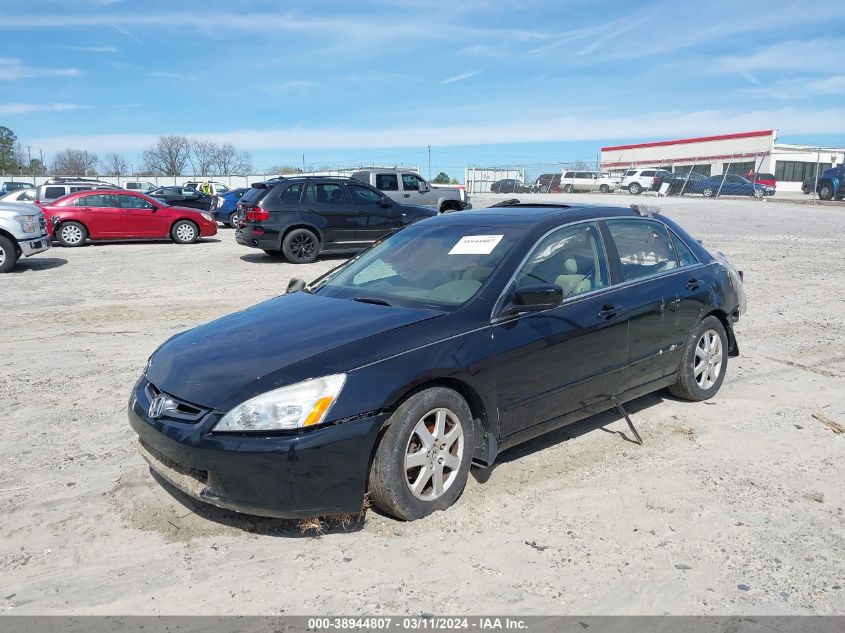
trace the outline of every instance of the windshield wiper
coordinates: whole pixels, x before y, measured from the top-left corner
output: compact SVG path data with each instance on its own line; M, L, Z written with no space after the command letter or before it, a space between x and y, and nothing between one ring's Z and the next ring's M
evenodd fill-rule
M391 305L390 303L382 299L370 297L354 297L353 300L358 302L367 303L386 306L390 307Z

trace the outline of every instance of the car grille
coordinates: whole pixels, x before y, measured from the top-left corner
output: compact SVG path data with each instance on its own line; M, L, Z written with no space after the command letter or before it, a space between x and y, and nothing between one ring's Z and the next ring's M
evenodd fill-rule
M165 397L165 404L159 417L165 419L170 419L182 422L191 423L199 423L210 410L203 408L197 406L174 397L166 393L158 388L150 382L147 382L144 391L150 404L159 396Z

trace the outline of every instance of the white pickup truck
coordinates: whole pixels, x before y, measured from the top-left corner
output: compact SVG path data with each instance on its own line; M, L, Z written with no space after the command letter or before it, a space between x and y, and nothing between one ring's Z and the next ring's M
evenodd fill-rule
M463 186L447 185L432 185L413 170L375 169L361 169L351 173L350 177L366 183L374 187L396 202L403 204L410 204L428 206L437 209L440 213L458 211L472 208Z
M51 239L48 233L44 216L40 208L34 205L15 203L1 203L0 208L0 274L11 271L18 259L22 256L27 257L45 251L51 247Z

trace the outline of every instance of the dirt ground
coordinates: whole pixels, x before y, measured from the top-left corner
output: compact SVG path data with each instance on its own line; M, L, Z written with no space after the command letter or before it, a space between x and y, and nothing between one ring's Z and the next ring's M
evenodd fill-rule
M125 409L129 392L151 351L172 334L281 293L292 275L311 279L343 260L331 259L308 266L289 266L235 244L231 229L192 247L168 243L98 244L76 249L57 248L21 262L15 273L0 276L0 403L0 612L10 614L402 614L845 614L845 439L811 416L816 412L845 425L845 207L733 200L641 200L661 207L708 245L728 252L745 272L750 311L737 327L742 356L730 362L724 388L711 402L692 404L657 393L634 402L630 408L645 445L635 445L619 415L604 414L506 452L492 472L476 474L453 509L414 523L402 523L372 512L350 530L334 529L320 538L302 536L295 525L200 507L155 482L135 448ZM632 195L542 196L541 199L628 205ZM494 202L495 196L473 198L476 208Z

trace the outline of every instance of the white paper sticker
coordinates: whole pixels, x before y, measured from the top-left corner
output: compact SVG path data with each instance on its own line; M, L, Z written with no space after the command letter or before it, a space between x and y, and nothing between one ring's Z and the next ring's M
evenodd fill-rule
M473 254L486 255L491 253L496 246L502 239L504 235L477 235L473 236L463 236L456 245L449 251L448 255L465 254Z

